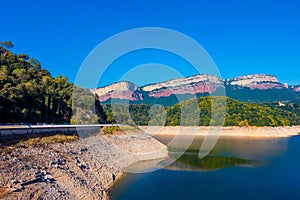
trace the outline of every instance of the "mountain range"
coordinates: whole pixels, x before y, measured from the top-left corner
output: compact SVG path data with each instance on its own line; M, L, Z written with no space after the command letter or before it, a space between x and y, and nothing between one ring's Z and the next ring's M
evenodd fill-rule
M207 96L211 95L216 96L224 95L224 90L228 97L246 102L255 102L259 103L272 102L300 102L300 85L293 85L289 86L288 84L279 82L276 76L264 74L257 74L241 76L228 79L222 79L218 77L205 74L198 74L198 75L182 78L177 78L163 82L155 83L143 86L138 86L132 82L126 81L117 82L104 87L95 88L90 90L93 94L97 94L100 101L104 103L115 102L125 102L133 104L138 104L142 103L149 104L160 104L168 106L174 105L180 101L186 100L194 97Z

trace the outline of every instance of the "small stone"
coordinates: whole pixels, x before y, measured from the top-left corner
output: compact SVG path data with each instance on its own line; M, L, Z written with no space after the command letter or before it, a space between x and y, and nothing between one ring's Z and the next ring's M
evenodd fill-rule
M21 190L25 188L20 184L18 184L13 187L11 189L12 192L16 192Z
M87 167L81 163L78 163L78 167L81 169L85 169Z
M69 153L75 155L77 153L72 150L70 151L69 152Z
M10 159L9 158L8 159L5 155L2 159L2 161L6 161Z
M44 170L40 172L42 173L40 174L47 175L47 171Z
M45 176L44 177L44 181L51 183L55 180L54 179L53 176L52 176L48 174Z
M64 161L60 159L58 159L56 163L60 165L63 165L64 163Z
M42 173L39 171L35 173L35 178L42 178L43 174L42 176Z
M81 160L76 159L75 162L76 164L81 162L79 161Z
M19 181L14 179L12 179L11 182L12 184L16 184L20 182Z
M46 174L48 175L45 175L44 179L54 179L53 176L49 175L51 174Z
M116 177L116 175L112 173L112 180L115 181Z

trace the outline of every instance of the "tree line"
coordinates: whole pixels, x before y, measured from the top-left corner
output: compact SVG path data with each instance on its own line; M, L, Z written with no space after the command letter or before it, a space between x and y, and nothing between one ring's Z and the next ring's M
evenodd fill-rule
M158 105L141 104L131 105L120 104L108 105L110 104L104 105L104 109L108 117L110 123L114 123L138 125L153 125L166 126L164 125L175 126L179 125L188 126L207 126L211 125L216 126L281 126L300 125L300 115L284 108L274 107L267 105L262 105L254 103L248 103L242 102L226 97L201 97L199 98L192 99L178 103L170 107L165 107Z
M64 123L69 121L72 113L71 105L72 107L72 92L73 84L69 82L66 77L59 76L55 78L51 76L49 71L43 69L39 61L24 54L13 54L10 50L14 45L10 42L1 42L0 45L0 123Z
M178 103L172 106L168 106L146 104L102 104L101 110L97 104L95 107L95 96L87 89L75 86L64 77L60 75L56 77L52 77L49 71L43 69L39 61L24 54L14 54L10 50L14 45L10 42L0 42L0 123L47 123L64 124L62 123L81 124L98 123L101 118L98 114L104 111L106 123L113 123L139 125L199 125L203 126L214 125L237 126L275 126L300 125L300 111L299 104L292 104L282 107L276 105L278 104L266 104L248 103L240 102L230 98L222 97L201 97L188 100Z

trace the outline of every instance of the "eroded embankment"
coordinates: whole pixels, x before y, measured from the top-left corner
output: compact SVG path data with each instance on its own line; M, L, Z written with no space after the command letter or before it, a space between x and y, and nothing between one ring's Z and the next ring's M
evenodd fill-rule
M108 199L106 189L122 174L122 170L133 163L143 160L159 159L167 157L167 148L161 143L149 136L139 133L140 134L101 135L93 136L83 139L79 139L75 136L75 140L67 142L67 140L50 142L46 140L38 143L38 139L19 142L14 142L7 144L2 139L1 146L0 173L0 198L7 199Z

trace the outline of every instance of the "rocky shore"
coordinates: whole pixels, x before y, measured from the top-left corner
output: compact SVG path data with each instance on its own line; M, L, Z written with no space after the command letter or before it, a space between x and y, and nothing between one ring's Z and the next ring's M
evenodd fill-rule
M160 159L167 157L167 148L162 144L153 138L142 133L137 133L133 134L99 135L88 137L84 139L80 138L74 141L62 143L44 144L38 146L30 147L18 142L8 145L1 143L0 174L0 199L108 199L107 189L111 186L113 182L121 176L124 169L130 165L139 161L145 160Z
M6 139L0 138L0 199L109 199L107 191L110 186L121 176L123 171L133 164L143 161L155 162L168 156L167 147L152 137L161 136L190 135L201 136L217 133L222 136L261 138L268 138L287 137L300 134L300 126L286 127L183 127L179 126L171 127L138 127L143 131L120 133L109 135L100 134L87 137L69 136L60 136L51 140L51 136L41 137L41 141L34 138L26 140L23 139L7 142ZM63 140L58 140L60 137L68 137ZM54 139L55 142L50 142ZM142 163L143 166L146 162Z

